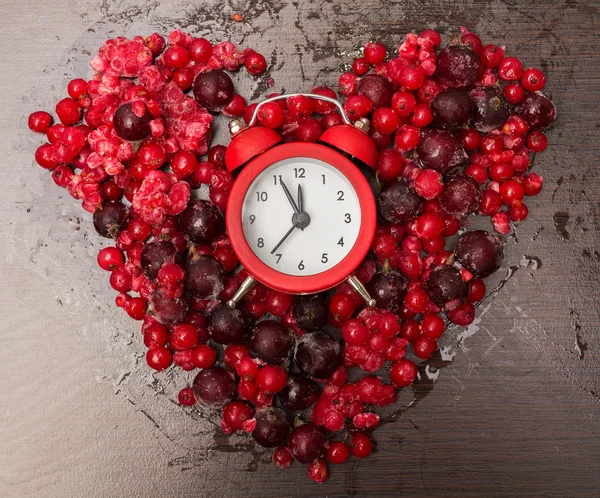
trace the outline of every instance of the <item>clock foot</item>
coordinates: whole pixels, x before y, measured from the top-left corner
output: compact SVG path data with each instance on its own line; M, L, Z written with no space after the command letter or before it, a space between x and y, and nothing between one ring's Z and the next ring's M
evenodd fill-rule
M368 306L372 307L376 306L376 302L370 295L367 290L361 282L353 275L347 279L348 284L362 297Z
M242 283L237 290L232 298L226 303L229 308L234 309L239 301L249 292L253 289L257 282L252 276L248 276Z

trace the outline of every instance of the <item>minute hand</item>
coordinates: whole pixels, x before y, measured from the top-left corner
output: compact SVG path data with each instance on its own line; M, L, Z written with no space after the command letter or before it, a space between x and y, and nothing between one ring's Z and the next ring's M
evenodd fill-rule
M280 182L283 189L288 200L296 213L298 214L301 212L286 185L282 179L280 179Z
M295 223L282 238L273 249L272 248L271 254L274 254L276 251L296 228L297 228L297 225Z

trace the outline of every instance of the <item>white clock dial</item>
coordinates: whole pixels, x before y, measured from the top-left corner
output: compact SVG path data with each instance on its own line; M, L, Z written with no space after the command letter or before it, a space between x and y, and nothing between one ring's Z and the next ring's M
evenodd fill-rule
M321 160L305 157L295 157L277 162L262 171L252 183L245 196L242 211L242 226L248 244L257 257L268 266L282 273L295 276L309 276L324 272L339 263L351 250L357 239L361 222L360 204L355 190L346 177L336 168ZM302 214L298 216L282 185L287 187L294 203L299 207L298 190L300 185L302 196Z

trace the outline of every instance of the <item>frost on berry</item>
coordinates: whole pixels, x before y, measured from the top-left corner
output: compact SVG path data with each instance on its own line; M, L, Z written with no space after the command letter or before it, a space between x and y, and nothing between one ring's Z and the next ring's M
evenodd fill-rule
M162 91L162 109L166 122L166 128L167 134L173 137L181 150L191 151L198 155L202 155L207 153L212 133L212 116L192 98L187 96L175 83L169 83Z
M240 65L244 63L246 57L251 50L251 49L240 50L236 48L234 44L228 41L223 41L214 45L212 49L212 55L208 62L209 69L225 69L231 71L236 70Z
M151 64L153 59L152 51L148 47L144 39L139 35L130 40L124 37L119 37L107 40L99 50L98 55L93 58L90 64L95 71L104 73L111 76L120 76L130 78L138 76L143 69Z
M173 175L168 175L159 170L155 170L148 173L137 192L135 193L133 201L133 206L135 210L143 220L150 224L158 224L162 222L167 215L178 215L184 211L190 198L191 189L188 183L184 181L177 181Z
M332 431L338 431L343 429L347 418L351 418L363 411L364 405L354 384L346 384L340 387L328 384L323 390L319 398L315 404L311 416L311 421L316 425L322 426L326 429Z

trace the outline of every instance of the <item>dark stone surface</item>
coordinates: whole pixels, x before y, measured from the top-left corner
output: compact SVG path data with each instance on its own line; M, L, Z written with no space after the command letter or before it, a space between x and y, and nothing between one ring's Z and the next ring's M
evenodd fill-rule
M414 390L401 391L398 412L388 414L375 434L376 452L368 459L330 467L331 477L320 487L308 480L306 466L296 464L282 472L270 463L271 455L249 439L216 433L214 417L170 404L185 381L167 374L150 379L143 361L133 364L131 357L144 351L136 325L113 310L111 293L92 294L106 283L91 264L75 278L53 268L72 264L75 254L90 259L98 240L88 235L83 251L64 242L70 223L60 218L64 230L48 233L46 225L59 216L54 200L61 194L48 175L31 166L35 181L16 190L31 192L24 200L40 223L15 240L10 261L38 274L36 284L59 294L54 320L45 310L48 322L64 320L63 309L80 317L86 349L103 357L105 377L114 379L117 395L98 406L119 406L121 417L139 415L140 429L134 434L115 430L98 432L99 418L84 418L88 429L72 432L60 444L87 448L77 480L55 471L52 487L10 487L16 497L37 488L37 496L220 496L235 497L326 496L598 496L600 488L600 301L598 283L600 264L600 178L598 168L600 122L599 10L593 0L378 1L236 2L174 2L169 6L148 0L113 2L106 0L86 8L73 6L87 30L74 44L75 32L60 42L69 66L35 80L37 105L57 101L59 93L41 83L61 86L64 72L76 76L106 36L145 34L181 25L216 42L228 34L234 42L252 46L267 56L276 86L267 90L266 76L240 92L254 100L272 91L308 90L316 83L335 84L341 65L350 63L357 48L370 39L382 40L394 51L407 31L435 27L442 31L445 40L462 25L478 32L486 43L506 45L508 54L520 57L526 66L540 67L548 74L546 91L558 106L558 120L549 134L549 150L535 158L534 170L544 177L543 193L529 201L530 215L506 246L504 266L487 282L491 295L478 307L475 325L450 330L441 342L442 354L421 367L421 380ZM35 448L57 430L65 432L63 409L53 418L47 418ZM128 441L110 458L103 458L97 446L102 439ZM74 461L62 456L77 451L48 448L59 469L69 469ZM94 370L76 377L64 370L55 371L68 382L94 382ZM68 198L60 204L80 214L89 233L90 219ZM35 146L29 138L22 157L28 165ZM69 388L57 388L53 400L69 400ZM40 402L42 394L34 391L15 400ZM68 412L85 413L89 405L71 402ZM241 12L246 21L237 25L230 20L234 12ZM26 480L15 467L9 482ZM11 447L26 451L25 443L14 439ZM27 96L22 113L34 111ZM479 221L474 226L488 228L487 221ZM108 332L107 322L119 330ZM6 230L9 239L16 229Z

